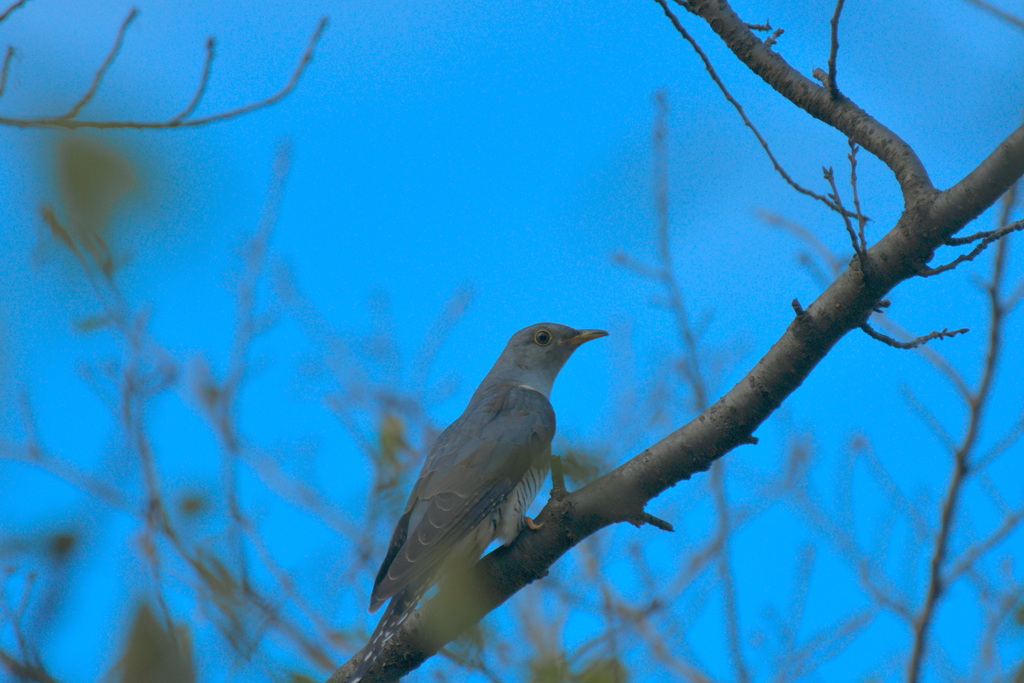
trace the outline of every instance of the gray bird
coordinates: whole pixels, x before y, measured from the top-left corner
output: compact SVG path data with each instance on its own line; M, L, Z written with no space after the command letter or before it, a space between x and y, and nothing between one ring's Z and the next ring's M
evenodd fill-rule
M386 641L393 635L430 587L455 566L470 566L495 539L507 546L526 527L539 528L525 513L548 474L551 441L555 431L555 416L549 397L555 377L575 349L585 342L608 335L601 329L578 330L559 324L541 322L514 333L501 355L475 391L464 413L442 432L431 449L395 529L388 550L374 582L370 600L371 613L390 599L388 606L364 649L350 683L360 680L380 654Z

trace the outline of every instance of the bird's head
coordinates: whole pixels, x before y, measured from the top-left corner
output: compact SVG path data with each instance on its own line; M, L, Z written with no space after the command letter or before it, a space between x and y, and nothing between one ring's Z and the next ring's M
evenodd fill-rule
M580 330L556 323L538 323L516 332L511 338L489 374L489 378L513 381L536 390L549 397L554 379L571 354L583 343L607 335L606 331L595 329Z

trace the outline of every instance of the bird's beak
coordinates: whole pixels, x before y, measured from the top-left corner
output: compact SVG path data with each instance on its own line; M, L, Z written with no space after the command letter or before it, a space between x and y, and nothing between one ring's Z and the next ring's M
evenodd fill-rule
M588 341L609 335L606 331L598 329L587 329L578 331L576 335L564 339L558 343L570 345L573 349Z

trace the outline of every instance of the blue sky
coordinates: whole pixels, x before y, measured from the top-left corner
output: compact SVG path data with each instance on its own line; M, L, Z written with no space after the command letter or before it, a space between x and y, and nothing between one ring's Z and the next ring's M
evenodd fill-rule
M206 36L218 38L212 78L198 114L212 113L265 97L287 79L321 15L331 21L295 91L276 106L227 122L183 131L83 133L127 158L137 187L113 212L110 242L130 259L117 276L129 300L150 313L150 330L187 373L206 361L219 376L228 366L242 247L257 228L279 144L287 140L293 158L269 257L269 273L286 270L313 310L345 339L360 340L379 325L384 308L402 359L369 372L374 380L431 396L452 389L425 407L436 425L452 420L513 331L540 320L608 329L612 336L583 348L564 370L553 393L561 441L603 448L618 463L691 416L681 403L666 406L667 420L649 428L643 413L629 443L618 442L614 407L625 395L649 396L678 345L670 316L651 302L658 288L611 262L617 251L653 265L656 239L651 174L652 93L662 88L669 97L671 215L675 269L694 319L711 314L706 343L727 360L715 397L741 376L789 324L794 296L807 305L821 288L796 262L801 244L758 218L761 209L804 223L833 251L850 251L843 227L819 205L790 191L654 2L538 3L256 3L143 1L114 66L82 118L164 119L184 106L198 81ZM38 206L61 204L54 169L63 132L0 128L0 421L6 449L27 439L19 397L28 395L42 440L51 452L132 491L134 473L110 467L121 447L110 412L82 378L83 368L116 352L117 344L106 332L83 335L73 323L96 313L96 299L71 258L46 241ZM914 146L940 189L955 183L1019 123L1023 99L1021 34L962 1L888 3L850 3L843 14L839 74L840 89ZM811 434L821 463L813 476L828 491L851 435L866 433L901 485L928 509L948 476L948 462L899 392L910 386L955 433L963 418L952 392L922 359L851 333L759 433L762 444L732 453L750 481L778 466L793 433ZM303 377L303 364L320 352L297 316L285 314L252 350L257 371L242 396L238 423L247 443L268 453L303 453L293 465L359 526L370 466L323 400L335 380ZM5 115L45 114L70 107L107 51L130 3L34 0L0 25L0 41L19 47L0 109ZM120 635L131 610L117 596L147 593L141 555L118 549L137 532L137 521L96 505L96 518L78 519L99 549L79 569L92 594L72 593L41 649L57 677L89 681L103 670L122 640L98 638L83 660L79 640L98 614ZM788 171L802 183L823 192L822 165L847 173L844 138L802 114L741 68L698 20L682 17ZM892 317L916 333L968 326L977 332L937 345L970 379L979 372L986 309L970 275L988 272L981 259L949 277L906 283L893 296ZM176 491L218 477L218 447L185 391L161 398L147 418L166 485ZM64 523L83 495L30 467L0 460L0 531L13 538ZM735 3L743 18L785 28L777 50L804 74L827 63L830 2ZM748 623L758 623L765 580L753 568L765 556L782 595L792 578L794 552L809 529L797 526L789 540L764 542L775 518L769 516L737 541L738 582ZM860 155L860 192L873 242L891 225L902 207L895 183L878 161ZM289 560L325 552L335 540L321 527L298 541L289 534L295 513L273 510L260 519L269 544ZM413 369L416 350L448 302L467 291L473 298L424 379ZM992 441L1020 414L1019 352L1010 345L985 436ZM372 577L366 574L357 590L307 598L338 603L323 612L340 627L373 626L362 608ZM1024 496L1020 447L993 476L1013 506ZM843 572L825 560L817 623L828 623L831 599L843 604ZM710 670L726 672L711 624L697 638ZM700 525L656 546L668 558L700 541ZM906 628L881 620L872 641L906 648ZM676 510L696 480L670 490L651 506L655 513ZM855 496L867 539L879 499L869 492ZM951 666L970 669L971 647L946 642ZM255 510L268 495L251 475L245 489ZM211 669L208 651L202 672L211 681L247 677ZM996 518L979 507L977 536ZM852 657L837 670L868 675ZM955 605L939 632L955 633ZM1011 248L1011 275L1021 276L1020 260ZM261 303L274 302L274 290L264 282ZM750 496L753 486L737 482L737 497Z

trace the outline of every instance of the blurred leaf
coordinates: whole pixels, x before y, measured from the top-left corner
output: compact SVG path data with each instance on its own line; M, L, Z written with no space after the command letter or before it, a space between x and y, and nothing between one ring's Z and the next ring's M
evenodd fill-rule
M568 449L561 457L562 467L565 477L574 487L583 485L597 478L601 470L599 461L596 457L574 449Z
M61 139L57 144L56 165L56 174L65 209L72 220L72 230L82 230L89 235L77 235L90 250L103 244L99 234L106 229L113 206L136 186L136 179L129 162L123 154L112 147L97 140L79 135L73 135Z
M530 661L531 679L532 683L560 683L569 680L568 668L563 657L556 657L549 654L541 654L535 659Z
M300 673L292 672L289 677L290 683L317 683L315 679Z
M121 663L121 683L189 683L195 679L192 663L188 631L183 627L176 628L174 634L169 633L155 616L147 605L143 604L136 613Z
M550 653L541 655L530 663L532 683L624 683L627 679L627 671L616 657L595 661L590 664L581 672L577 674L572 673L563 656L556 656Z
M193 360L190 366L191 384L196 397L205 410L212 410L220 400L222 395L221 388L214 376L209 364L206 359L201 357Z
M100 329L109 325L111 321L108 315L98 315L87 317L79 320L74 323L75 328L80 332L87 333Z
M482 664L484 648L487 642L496 642L497 638L494 634L487 631L484 625L479 622L469 627L455 640L445 648L456 657L458 661L462 662L464 668L470 668Z
M398 466L400 453L408 450L408 445L405 439L405 425L401 418L392 413L387 413L383 419L379 431L379 453L384 463L394 468Z
M178 500L178 509L183 515L190 516L195 516L206 512L209 508L209 503L207 497L201 492L192 492L180 496Z
M50 553L56 561L62 562L67 560L78 543L77 535L73 532L67 531L63 531L54 534L50 539L48 548Z
M626 670L618 659L612 658L601 660L592 663L577 676L573 678L580 683L622 683L627 680L627 674Z

